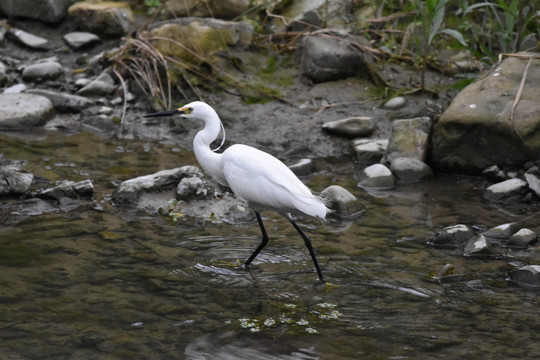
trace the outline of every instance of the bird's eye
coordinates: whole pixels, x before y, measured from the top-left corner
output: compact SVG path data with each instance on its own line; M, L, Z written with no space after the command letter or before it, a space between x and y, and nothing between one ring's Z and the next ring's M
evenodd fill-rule
M187 108L187 113L190 114L193 112L193 108L192 107L188 107L190 108Z

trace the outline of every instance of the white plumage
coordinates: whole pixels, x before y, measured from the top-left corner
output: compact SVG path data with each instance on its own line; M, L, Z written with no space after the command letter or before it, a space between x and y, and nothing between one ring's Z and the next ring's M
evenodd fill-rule
M193 143L195 155L199 163L208 174L221 184L230 188L238 198L245 200L254 208L261 230L263 237L261 244L244 264L246 268L268 242L268 238L259 211L264 210L274 210L287 218L303 238L312 258L320 280L324 281L310 240L291 218L290 213L299 213L323 219L329 211L321 198L313 194L306 185L302 183L286 165L273 156L250 146L238 144L230 147L221 154L211 150L210 145L218 136L223 126L219 117L212 107L203 102L195 101L178 109L146 115L145 117L168 116L180 113L182 117L195 119L204 121L205 127L195 135Z

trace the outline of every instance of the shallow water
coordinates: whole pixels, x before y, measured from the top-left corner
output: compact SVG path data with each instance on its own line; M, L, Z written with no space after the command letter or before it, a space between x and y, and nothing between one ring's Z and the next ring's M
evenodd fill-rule
M0 334L2 359L116 359L120 358L155 359L356 359L505 358L534 359L539 357L538 336L540 329L539 294L510 285L506 280L508 270L518 262L540 264L539 246L522 251L509 251L494 259L465 258L449 250L434 249L425 243L436 230L459 223L489 227L515 220L540 233L540 222L528 207L504 207L491 205L482 198L482 179L443 176L424 184L400 185L396 189L369 194L355 186L354 166L348 158L316 160L320 173L305 180L318 192L333 182L347 187L364 202L368 210L356 221L331 220L325 224L304 217L297 220L311 237L330 287L318 286L308 250L287 221L272 213L263 213L271 241L246 273L234 266L247 258L260 241L257 223L239 226L208 219L203 222L184 219L175 224L165 216L112 206L110 198L117 182L163 169L196 163L192 154L169 144L109 139L86 133L71 136L51 131L28 141L0 135L0 149L5 159L26 159L26 170L46 179L92 180L95 187L94 202L84 203L76 209L33 216L13 213L4 203L0 221ZM455 266L455 273L443 282L429 281L430 275L447 264Z

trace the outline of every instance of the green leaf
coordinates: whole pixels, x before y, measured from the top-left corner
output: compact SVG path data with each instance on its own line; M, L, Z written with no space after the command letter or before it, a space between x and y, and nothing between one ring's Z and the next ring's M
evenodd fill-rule
M451 36L458 41L464 46L465 46L466 48L467 44L462 34L459 32L455 30L451 29L443 29L439 31L439 33L443 33L447 35Z

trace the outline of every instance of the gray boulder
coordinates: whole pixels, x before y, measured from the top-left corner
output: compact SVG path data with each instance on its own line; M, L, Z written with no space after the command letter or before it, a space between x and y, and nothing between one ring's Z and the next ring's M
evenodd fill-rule
M114 82L114 79L107 72L103 72L95 79L91 81L85 86L77 91L77 94L81 96L106 96L111 94L115 91L117 87Z
M184 178L190 178L194 176L202 177L201 171L196 166L184 166L174 169L160 171L154 174L139 177L122 182L113 194L112 198L115 203L120 204L140 207L143 208L152 208L156 211L159 207L163 207L171 199L175 197L174 194L179 182Z
M87 179L79 182L65 180L56 186L46 189L39 194L44 197L53 198L59 200L65 197L70 198L89 197L93 195L94 186L91 181Z
M37 50L49 50L50 46L49 41L46 39L30 33L20 29L13 28L8 31L9 38L15 42L21 45Z
M125 35L132 30L134 22L134 17L128 2L118 2L106 1L94 3L87 1L81 1L69 6L68 13L79 26L83 30L105 36L113 37Z
M65 16L67 7L73 2L70 0L15 0L9 1L0 1L0 11L4 14L11 18L14 17L19 17L32 19L47 23L59 23Z
M64 41L73 49L77 50L90 47L90 46L94 45L100 41L100 37L95 34L88 32L70 32L63 36Z
M361 73L370 74L368 69L369 65L372 61L371 57L358 49L354 44L362 43L363 39L343 34L337 31L324 30L316 32L303 36L299 43L295 56L299 65L300 74L310 79L315 82L322 82L346 78Z
M528 185L526 181L519 179L511 179L489 186L484 193L483 197L491 201L498 202L510 203L518 201L528 190Z
M426 161L432 125L430 118L425 117L395 120L392 124L392 129L386 153L383 161L390 163L395 159L401 157L414 158L424 162Z
M365 137L370 136L373 132L373 128L372 121L370 117L352 117L350 118L326 122L322 125L322 129L330 133L343 136L350 137Z
M512 235L508 240L506 244L507 246L522 247L526 247L533 243L537 240L538 236L535 232L531 230L526 228L522 228L517 232Z
M68 93L58 92L52 90L40 89L31 89L26 91L26 93L34 94L46 97L51 101L55 109L59 112L77 112L93 104L93 101L85 97L81 96L73 95Z
M356 155L356 161L360 163L367 163L371 164L379 162L384 155L386 151L388 144L388 140L384 139L375 140L369 139L356 139L351 142L353 150Z
M54 108L50 100L45 97L32 94L18 93L12 94L0 94L0 129L9 130L18 130L41 125L48 121L54 114Z
M415 158L405 157L400 157L392 160L389 168L399 181L410 183L421 182L433 178L433 172L429 166L420 160Z
M525 174L524 175L525 179L527 182L529 189L535 193L537 197L540 197L540 178L537 176L531 173L527 173Z
M484 236L490 239L499 240L506 240L512 235L519 230L519 225L516 223L507 223L505 224L499 225L482 232Z
M528 71L524 90L515 109L513 120L509 119L517 91L522 80L527 59L515 57L507 57L497 66L493 67L476 81L461 91L442 115L434 128L431 153L432 162L437 169L448 172L470 173L477 174L488 166L495 164L502 166L520 166L526 162L537 160L540 153L540 115L538 97L540 90L540 61L533 60ZM525 56L529 53L518 53ZM537 52L530 54L538 56Z
M491 245L487 239L482 234L478 234L467 241L464 248L463 256L479 257L488 256L492 255L492 249Z
M28 81L40 81L56 79L64 73L64 69L60 63L53 61L48 61L44 62L40 62L26 66L23 71L22 76L23 80Z

